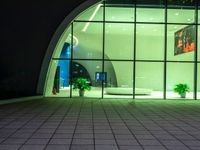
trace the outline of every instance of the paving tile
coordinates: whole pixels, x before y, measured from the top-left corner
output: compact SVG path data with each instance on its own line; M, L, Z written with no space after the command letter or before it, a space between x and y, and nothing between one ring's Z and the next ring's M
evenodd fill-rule
M95 130L95 132L94 130L95 134L111 134L112 132L112 130Z
M192 146L191 145L190 150L200 150L199 146L195 147L196 146Z
M185 145L192 146L199 146L200 148L200 141L198 140L182 140L182 141Z
M139 146L120 146L120 150L143 150L143 148Z
M119 145L128 145L126 146L131 145L136 145L136 146L140 144L134 139L135 140L125 139L117 139L118 146Z
M131 133L128 129L126 130L122 130L118 129L120 130L117 129L112 131L116 134L131 134Z
M54 134L50 133L36 133L32 135L31 138L40 138L43 139L41 138L47 139L52 138L50 137Z
M132 130L133 133L139 135L145 135L150 134L150 132L146 130L147 131L143 130Z
M17 149L21 146L19 145L13 145L1 144L0 146L0 150L19 150Z
M73 139L72 144L75 145L79 145L77 144L82 145L92 145L94 143L93 139Z
M166 145L167 149L172 150L190 150L190 148L183 145L184 146L172 145L174 146L168 145Z
M86 134L88 133L82 134L78 134L76 133L73 138L84 139L93 139L93 134Z
M26 133L33 133L37 130L35 129L28 129L22 128L15 133L17 133L21 134Z
M56 133L60 133L65 134L74 133L74 130L68 129L60 129L56 130Z
M25 143L27 139L13 138L9 138L7 139L2 143L5 144L24 144Z
M140 144L144 146L161 146L161 144L156 140L139 140Z
M63 145L70 144L71 143L71 139L51 139L49 143L50 144L54 144L52 145L59 144Z
M185 145L181 142L177 140L161 140L162 144L168 146L183 146Z
M54 133L55 131L55 129L41 129L37 130L37 133Z
M115 138L118 139L127 139L134 140L136 138L134 136L130 134L131 135L127 134L115 134Z
M144 150L168 150L163 146L143 146Z
M19 149L22 150L43 150L45 147L45 145L24 145Z
M155 140L155 137L151 135L136 135L137 140L138 139L151 140Z
M71 139L73 135L72 133L67 134L61 133L57 133L53 135L53 138L56 138L60 139L64 138L64 139L68 138Z
M94 128L96 149L106 149L110 150L119 148L115 145L119 143L120 149L124 150L129 149L140 150L142 145L144 149L162 150L166 148L169 150L188 150L186 149L197 150L200 146L200 119L199 111L200 106L198 102L191 101L154 101L150 100L146 101L136 100L134 102L122 99L101 100L101 101L94 99L79 99L73 100L59 99L53 98L55 99L48 99L45 101L39 101L43 104L38 106L38 100L30 103L15 104L12 104L13 107L3 109L0 114L0 120L2 116L4 119L0 123L0 127L3 126L6 128L0 129L0 149L18 149L29 137L29 139L22 148L25 149L43 149L45 144L50 140L50 142L45 149L69 149L69 145L71 144L71 139L74 133L72 149L94 149L93 128L93 122L94 124ZM19 111L6 117L6 113L12 112L14 109ZM69 113L65 116L65 111L71 106ZM19 129L26 121L31 121L20 129ZM77 120L78 120L78 125L75 129ZM59 124L64 116L64 120ZM79 115L80 107L81 109L80 116ZM117 143L114 142L116 137ZM111 133L113 129L114 135ZM69 104L74 103L73 106ZM83 103L82 108L81 107L81 103ZM59 128L55 130L57 126ZM138 139L141 145L137 141ZM112 128L111 131L110 124ZM9 138L5 140L8 136Z
M95 139L114 139L114 138L113 134L95 134Z
M49 139L30 139L25 143L28 144L35 145L33 144L40 145L44 145L48 143Z
M74 132L76 133L79 134L77 133L81 134L82 133L93 134L93 130L87 130L89 129L84 130L82 129L78 129Z
M157 139L162 140L175 140L176 138L170 135L162 135L158 134L160 135L154 135Z
M119 150L117 146L109 145L96 145L95 148L95 150Z
M92 131L93 127L92 125L90 126L77 126L77 129L82 130L90 130L91 129Z
M111 130L111 129L109 125L105 126L94 126L94 130Z
M21 133L16 133L12 135L11 138L28 138L32 136L32 133L27 133L19 134Z
M71 150L94 150L94 145L72 145L71 148Z
M7 138L0 138L0 143L1 143Z
M48 145L45 150L69 150L70 145Z
M174 136L178 139L183 140L195 140L195 138L189 135L184 136L182 135L178 135Z
M116 144L115 140L107 140L99 139L95 139L95 144L98 145L116 145Z

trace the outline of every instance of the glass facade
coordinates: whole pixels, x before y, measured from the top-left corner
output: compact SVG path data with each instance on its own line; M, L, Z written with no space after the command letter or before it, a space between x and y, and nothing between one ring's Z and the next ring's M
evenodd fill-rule
M106 57L112 60L113 59L122 60L120 59L129 60L133 60L134 56L133 55L134 41L134 37L132 33L134 32L134 26L133 24L117 23L106 23L105 26L105 51L104 53L105 57ZM128 34L123 34L121 33L125 32ZM126 53L123 52L127 51L126 52Z
M200 49L200 42L198 42L200 29L200 17L199 13L200 7L197 1L191 0L172 0L136 1L130 0L124 1L116 0L118 1L106 0L89 8L77 16L63 35L55 50L51 63L49 76L53 79L51 84L49 95L68 97L77 97L79 92L73 89L73 81L78 78L86 78L88 83L91 87L91 90L85 92L85 97L98 98L128 98L147 99L151 98L166 99L176 99L181 98L174 90L175 85L181 83L188 84L190 91L185 97L189 99L200 99ZM49 78L46 82L50 82Z

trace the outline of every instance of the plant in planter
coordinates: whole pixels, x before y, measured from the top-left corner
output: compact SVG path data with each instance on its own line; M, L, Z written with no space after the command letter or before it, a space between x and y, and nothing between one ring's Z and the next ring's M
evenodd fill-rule
M73 88L74 90L78 89L79 91L79 96L81 97L85 96L84 95L85 90L89 90L87 91L91 90L91 87L88 82L87 79L83 78L78 78L74 80L73 83Z
M174 92L178 93L181 97L181 98L185 98L186 96L186 92L189 92L190 90L188 85L186 84L177 84L176 86L175 84Z

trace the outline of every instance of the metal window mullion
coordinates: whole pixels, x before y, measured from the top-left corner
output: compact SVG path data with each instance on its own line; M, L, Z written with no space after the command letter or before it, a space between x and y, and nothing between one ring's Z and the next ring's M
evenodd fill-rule
M163 87L163 99L166 99L166 92L167 90L166 91L167 83L167 26L168 28L167 23L167 19L168 21L167 17L168 13L167 8L167 0L165 0L165 29L164 33L165 31L164 46L164 72Z
M136 78L136 27L137 27L136 23L136 19L137 15L136 14L137 7L136 3L137 5L137 0L135 0L135 4L134 7L135 5L134 16L134 34L133 32L134 36L134 41L133 45L134 43L133 48L134 46L133 51L134 49L133 56L133 99L135 99L135 94L136 80L135 82Z
M72 64L73 58L73 21L71 24L71 44L70 42L71 46L71 51L70 64L70 98L72 98L72 84L73 76L72 78L73 72Z
M103 1L103 35L102 40L103 38L102 45L103 43L102 52L103 50L102 55L102 73L106 72L105 71L105 65L104 67L105 63L105 1ZM106 81L102 80L102 95L101 97L103 100L104 96L104 82Z
M196 40L195 44L196 50L195 48L194 59L195 63L194 64L194 89L193 94L195 95L193 95L195 100L197 100L197 92L198 92L197 90L198 86L197 88L198 73L198 42L197 44L198 40L198 0L196 0L195 7L195 23L196 23L195 27L196 33L195 40Z

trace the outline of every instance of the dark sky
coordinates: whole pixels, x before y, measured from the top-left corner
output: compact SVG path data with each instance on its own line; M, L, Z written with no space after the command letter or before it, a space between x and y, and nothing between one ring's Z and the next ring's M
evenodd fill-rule
M42 61L49 43L54 33L60 24L67 15L76 7L81 4L85 0L60 0L54 1L44 0L38 1L17 0L19 1L14 0L10 1L9 0L5 1L1 1L0 10L0 52L1 52L0 57L0 99L23 96L28 96L36 94L37 83L41 67Z

